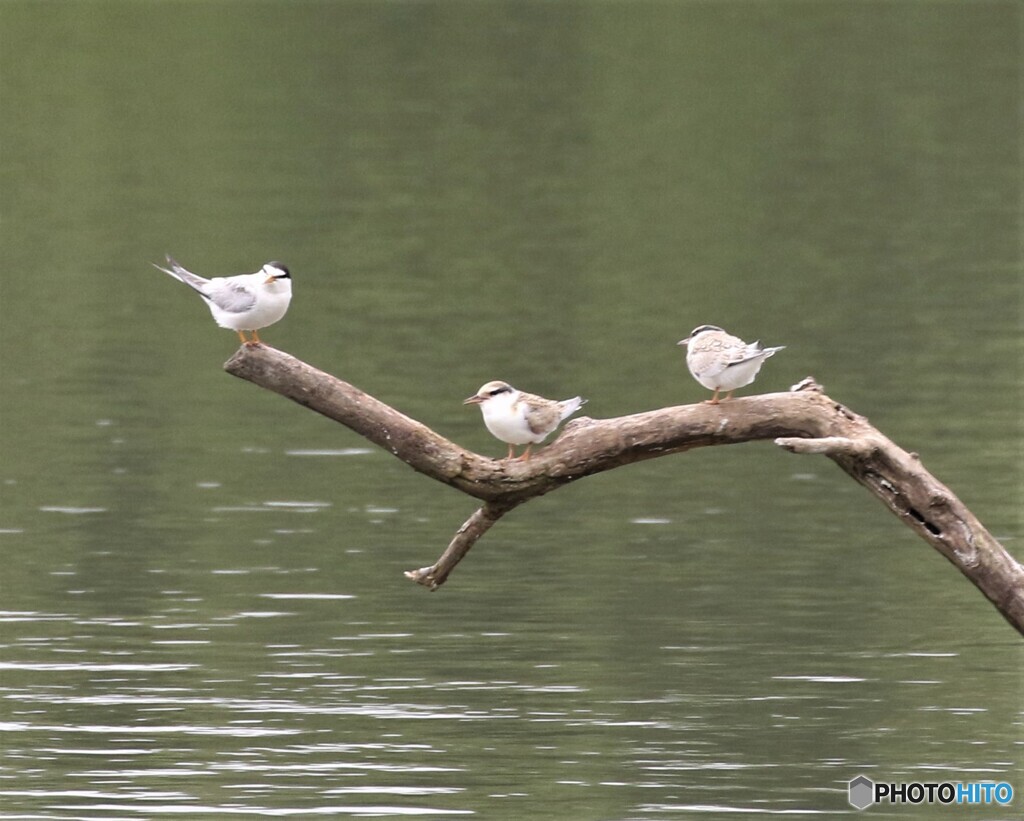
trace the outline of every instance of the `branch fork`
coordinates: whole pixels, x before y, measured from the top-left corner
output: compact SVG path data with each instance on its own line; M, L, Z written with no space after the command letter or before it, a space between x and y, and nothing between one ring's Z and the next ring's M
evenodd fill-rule
M684 452L695 448L767 440L790 452L826 456L879 499L896 516L943 555L986 596L1013 627L1024 635L1024 570L954 494L924 468L917 454L906 452L875 429L868 420L829 398L811 376L786 392L738 398L718 403L667 407L609 419L578 418L569 423L554 442L525 461L493 460L465 449L354 386L278 350L261 344L243 346L224 364L227 371L337 421L402 460L414 470L479 500L482 504L456 532L445 551L433 565L406 572L406 577L434 591L442 585L473 545L505 515L530 500L579 479L639 461Z

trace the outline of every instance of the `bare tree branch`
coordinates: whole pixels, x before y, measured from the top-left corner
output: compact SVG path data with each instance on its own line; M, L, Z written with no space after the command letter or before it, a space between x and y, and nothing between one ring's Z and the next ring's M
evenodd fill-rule
M518 505L518 502L507 503L487 502L470 517L458 530L447 548L435 564L427 567L405 572L406 577L433 590L445 582L450 572L483 534L506 513Z
M440 586L476 541L505 514L524 502L578 479L635 462L706 446L768 440L796 454L823 454L835 462L968 577L1020 633L1024 634L1024 568L993 538L955 495L924 469L917 455L905 452L879 432L866 420L825 395L811 377L789 392L733 399L722 403L668 407L611 419L579 418L569 423L559 438L528 461L493 460L467 450L357 388L271 347L243 346L224 366L229 373L285 396L349 427L423 474L485 502L458 531L436 564L406 573L407 577L433 590Z

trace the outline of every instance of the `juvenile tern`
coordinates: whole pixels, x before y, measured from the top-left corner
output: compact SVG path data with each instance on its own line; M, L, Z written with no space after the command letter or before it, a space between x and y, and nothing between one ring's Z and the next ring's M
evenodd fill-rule
M707 401L711 404L719 404L719 391L727 391L726 399L730 399L734 390L752 383L765 360L786 346L764 348L759 341L747 343L714 325L700 325L690 335L676 344L687 347L686 362L691 373L702 386L715 392L713 397Z
M550 400L539 396L519 391L503 381L491 381L482 386L477 393L464 400L464 404L476 404L480 406L486 428L498 439L508 444L508 460L514 457L515 445L526 444L526 449L518 460L528 460L532 444L541 442L566 418L577 411L587 401L579 396L561 401Z

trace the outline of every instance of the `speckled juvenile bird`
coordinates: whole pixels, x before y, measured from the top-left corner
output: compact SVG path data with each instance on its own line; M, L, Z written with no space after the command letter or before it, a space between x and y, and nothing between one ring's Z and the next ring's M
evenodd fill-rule
M765 360L786 346L764 348L758 340L751 344L729 334L721 328L713 325L701 325L694 329L690 335L676 344L687 347L686 362L691 373L700 384L714 392L713 397L707 401L711 404L719 404L719 391L727 391L726 399L730 399L734 390L752 383Z
M508 458L514 458L515 445L526 444L526 450L518 459L528 461L532 444L541 442L566 418L577 411L587 401L579 396L561 401L556 401L520 391L502 381L491 381L482 386L477 393L464 400L464 404L476 404L480 406L486 427L498 439L509 445Z
M286 314L292 295L292 280L287 267L279 262L268 262L257 273L207 279L187 270L168 255L168 268L153 264L156 268L190 286L204 298L216 322L220 327L236 331L244 345L260 344L258 330L277 322ZM252 340L246 339L245 330L252 333Z

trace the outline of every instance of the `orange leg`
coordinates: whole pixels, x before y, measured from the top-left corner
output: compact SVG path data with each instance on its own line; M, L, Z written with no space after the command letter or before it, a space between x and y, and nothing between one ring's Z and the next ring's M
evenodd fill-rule
M258 335L258 330L254 330L251 332L253 336L252 343L258 345L262 343Z
M242 343L244 344L248 344L249 342L243 331L239 330L237 332L239 336Z
M731 389L723 399L728 400L732 399L733 395L733 391Z
M529 461L530 457L531 450L532 444L527 444L526 449L522 455L518 457L518 461Z
M713 397L709 400L705 400L709 404L715 405L719 404L719 399L718 397L720 389L715 389Z
M506 458L511 461L514 457L514 447L510 442L508 445L508 454Z

